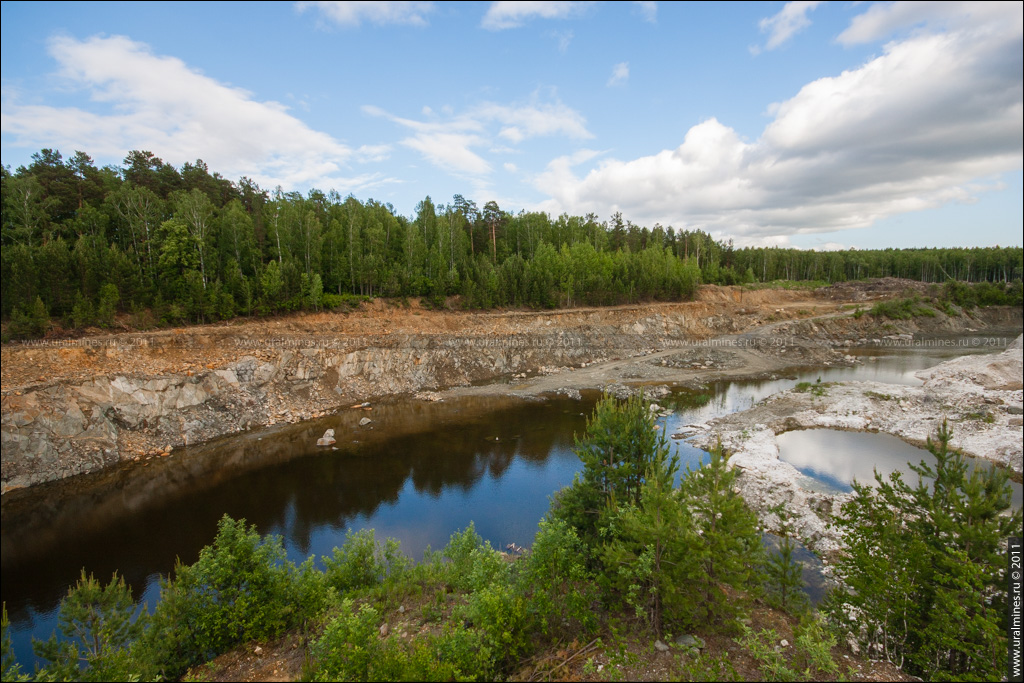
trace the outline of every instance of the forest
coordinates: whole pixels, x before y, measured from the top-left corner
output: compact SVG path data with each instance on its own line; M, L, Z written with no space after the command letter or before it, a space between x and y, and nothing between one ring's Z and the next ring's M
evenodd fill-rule
M934 282L992 283L984 295L1006 304L1018 298L1023 268L1021 247L858 250L821 252L778 248L737 248L695 227L639 226L617 213L604 220L595 215L552 217L542 212L508 212L491 200L481 207L458 194L447 205L424 197L412 217L400 216L391 205L314 189L307 193L261 188L247 177L231 182L199 160L176 168L147 151L130 151L120 167L99 167L81 150L66 160L57 150L43 149L28 167L2 168L2 319L8 323L5 339L45 336L52 318L68 329L113 326L117 314L130 314L133 328L199 323L299 310L336 309L370 297L422 297L427 305L444 306L453 295L464 309L518 306L545 308L689 299L700 284L746 284L788 280L831 282L892 276Z

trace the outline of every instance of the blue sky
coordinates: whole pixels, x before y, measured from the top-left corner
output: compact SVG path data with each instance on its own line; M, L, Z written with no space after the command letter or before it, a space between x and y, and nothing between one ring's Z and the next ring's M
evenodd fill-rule
M305 191L312 187L390 203L408 217L425 195L445 204L458 192L482 205L493 198L504 209L609 216L616 210L635 223L704 229L738 243L822 248L1021 245L1022 241L1022 146L1024 142L1024 5L1018 2L866 3L501 2L97 3L3 2L2 7L2 164L16 169L43 147L87 152L100 164L120 164L129 149L146 149L176 166L199 158L231 180L247 175L266 188Z

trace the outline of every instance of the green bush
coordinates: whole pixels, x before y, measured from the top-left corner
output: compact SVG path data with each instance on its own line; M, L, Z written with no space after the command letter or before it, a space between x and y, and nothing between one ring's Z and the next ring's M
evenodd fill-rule
M698 563L698 573L687 586L697 590L699 598L693 601L696 614L705 624L727 621L738 613L743 603L724 594L721 586L728 585L753 594L763 583L763 552L756 514L749 508L736 487L737 470L729 468L723 449L719 445L711 451L709 463L687 474L681 485L681 500L691 516L695 530L701 540L688 552Z
M588 420L584 437L576 439L574 451L583 464L583 471L577 474L572 485L556 494L550 514L553 519L562 520L575 529L581 540L590 547L599 547L610 514L620 505L638 505L642 488L650 466L660 462L665 469L664 476L671 480L678 468L678 459L669 455L669 445L663 433L659 431L648 409L648 405L641 393L621 402L607 395L600 400Z
M869 310L869 314L876 318L884 318L894 320L908 320L918 317L936 317L936 311L923 303L916 295L906 298L883 301L876 304Z
M398 540L389 539L379 544L375 539L375 532L370 528L353 533L349 531L342 547L335 548L331 557L323 557L324 571L328 585L340 592L371 587L384 583L386 579L398 580L410 570L411 561L401 553Z
M698 574L698 558L696 552L701 546L689 510L681 502L678 490L672 488L672 477L664 477L665 469L663 465L650 472L644 484L639 504L624 504L609 516L605 542L602 547L603 582L620 596L634 611L636 616L647 621L660 638L666 613L676 622L689 622L693 609L693 580Z
M110 282L101 286L96 313L96 319L101 327L107 328L113 325L118 304L120 300L120 295L116 286Z
M71 315L71 322L72 326L79 329L87 327L94 324L96 317L91 301L79 292L76 296Z
M526 596L509 582L499 580L471 593L465 612L468 621L481 633L483 641L495 658L495 666L505 667L513 664L530 649L531 636L529 607Z
M765 564L767 601L771 606L791 613L804 611L808 606L807 598L803 591L804 583L802 576L802 566L793 559L794 542L788 534L784 534L780 542L778 552L770 554Z
M10 626L5 603L2 604L2 618L0 618L0 648L2 651L2 656L0 656L0 675L3 681L25 681L29 680L29 676L21 672L21 668L15 657L10 632Z
M329 623L322 635L311 647L312 664L307 674L314 681L457 681L490 680L492 670L488 663L491 651L480 634L461 628L448 628L439 636L426 636L406 645L394 638L382 638L378 633L383 618L374 607L364 604L357 608L351 599L345 599L340 606L340 614Z
M262 539L254 527L246 529L245 520L236 521L225 515L218 524L218 532L213 544L202 549L198 561L189 567L178 563L173 578L163 580L160 599L146 635L146 645L164 676L175 676L189 666L206 661L242 642L274 638L309 616L304 610L317 610L324 602L324 588L312 574L312 563L305 563L301 572L287 561L280 537L272 536Z
M371 665L379 658L382 646L377 634L381 618L376 609L365 604L356 609L352 600L346 597L340 608L341 613L329 623L320 639L313 645L311 653L318 666L313 678L319 681L362 681L379 680L371 676Z
M587 568L590 551L580 540L574 529L560 520L542 520L532 547L527 555L518 561L516 580L519 592L530 596L531 620L539 631L547 636L555 625L559 633L574 632L592 632L596 629L597 621L594 605L598 597L593 577Z
M472 522L464 531L453 533L448 544L442 552L443 557L448 561L445 567L445 579L453 588L466 591L482 589L500 577L508 578L508 565L499 553L491 548L489 542L485 542L475 531L475 526Z
M801 621L795 631L795 666L802 671L805 678L809 680L821 680L826 676L835 676L839 670L832 656L832 649L837 645L837 640L834 634L830 631L820 615L808 613Z
M7 332L12 339L26 339L43 337L49 331L50 321L48 310L42 299L37 296L31 305L17 306L13 309Z

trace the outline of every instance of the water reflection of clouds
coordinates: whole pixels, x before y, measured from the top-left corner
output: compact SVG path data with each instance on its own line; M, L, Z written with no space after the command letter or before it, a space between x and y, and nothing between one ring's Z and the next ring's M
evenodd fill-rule
M890 434L851 432L829 429L809 429L783 433L777 437L781 460L791 464L801 472L836 490L847 492L852 490L850 484L855 480L863 484L876 485L875 469L887 480L896 471L901 472L906 483L915 487L921 479L910 468L910 464L918 465L922 460L934 469L936 458L926 450L911 445ZM1011 482L1012 495L1011 504L1018 509L1022 506L1022 488L1020 483ZM976 467L992 467L989 463L968 456L969 472Z
M933 467L936 459L925 450L912 446L891 435L842 431L826 429L809 429L784 433L778 436L780 459L791 464L802 472L831 484L839 485L846 491L851 491L850 484L855 480L863 484L875 484L875 469L886 479L895 471L903 473L905 481L912 486L917 484L918 478L908 467L908 461L916 464L923 460Z

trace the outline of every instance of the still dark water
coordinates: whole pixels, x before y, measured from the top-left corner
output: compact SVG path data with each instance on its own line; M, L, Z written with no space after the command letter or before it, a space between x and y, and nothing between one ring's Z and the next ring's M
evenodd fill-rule
M115 570L125 578L137 599L156 604L159 577L172 571L177 558L188 565L196 560L200 549L212 541L218 521L225 513L256 525L261 534L280 534L291 561L326 555L344 542L346 531L375 528L378 539L396 537L407 555L417 560L427 547L443 548L452 533L474 522L479 533L499 549L512 542L529 546L554 492L570 483L581 464L572 452L574 434L580 434L599 394L584 392L582 401L554 398L543 401L477 397L433 403L405 400L376 405L372 411L347 410L323 420L233 436L163 458L5 495L2 500L2 597L11 620L13 642L18 660L31 668L31 638L47 638L55 628L57 605L83 567L105 583ZM954 353L889 352L859 367L811 369L774 380L717 383L700 392L681 391L659 402L675 411L661 421L670 435L684 426L747 408L768 395L806 381L872 380L914 384L913 372L940 362ZM707 461L707 454L683 441L675 442L684 469ZM329 427L339 434L338 450L318 449L312 444ZM367 428L356 425L363 416L374 420Z
M47 638L56 626L56 606L84 567L105 582L116 570L151 607L157 601L159 575L171 573L177 557L186 564L196 561L200 549L212 541L218 521L225 513L256 525L261 534L279 534L292 561L328 554L343 542L348 529L374 528L378 538L396 537L407 555L418 559L428 546L440 549L453 533L474 522L479 533L498 548L512 542L529 546L553 493L570 482L581 464L572 451L574 434L584 432L585 420L598 396L594 393L581 400L530 401L480 398L432 403L408 401L376 406L372 412L356 411L271 433L240 435L165 458L80 480L13 492L4 496L2 534L2 599L6 603L19 662L32 662L30 637ZM352 437L337 450L317 449L314 442L328 426ZM354 425L363 416L372 416L371 429Z

